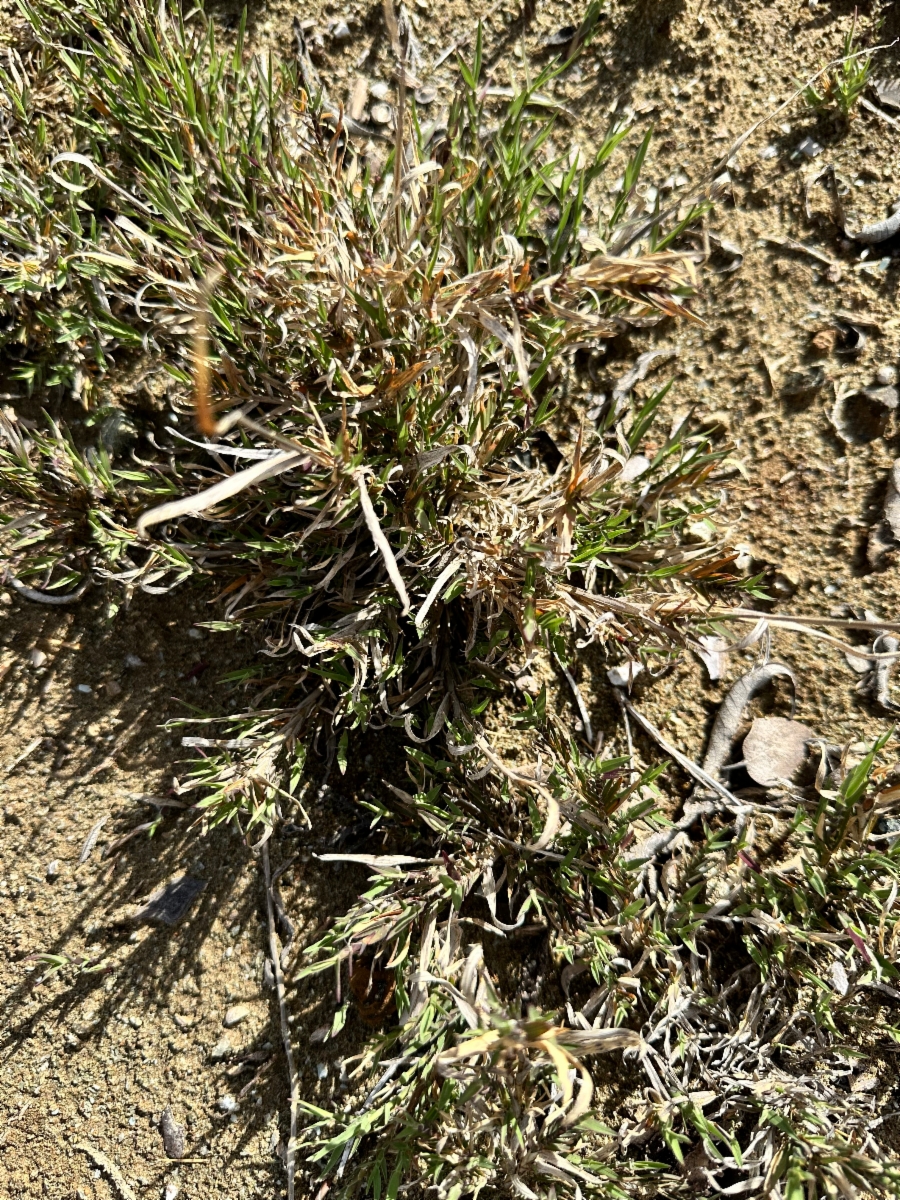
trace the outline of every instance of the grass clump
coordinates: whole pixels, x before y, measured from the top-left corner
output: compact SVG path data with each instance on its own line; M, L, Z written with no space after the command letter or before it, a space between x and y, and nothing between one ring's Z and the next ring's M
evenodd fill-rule
M818 112L837 112L845 123L856 117L857 105L870 81L872 59L870 54L861 49L857 38L856 19L854 14L854 20L844 39L842 57L837 67L828 70L814 82L807 85L803 90L803 99L808 106Z
M405 99L417 51L403 14L391 25L400 95L392 147L362 154L304 71L219 44L201 11L184 20L161 6L41 0L24 6L35 45L4 74L5 148L0 173L4 350L22 383L50 398L65 388L65 411L42 422L6 411L1 462L6 562L21 585L63 596L88 580L165 593L191 577L208 577L221 594L220 628L257 627L265 654L239 681L250 697L193 776L209 820L267 827L302 808L307 782L347 769L360 730L397 730L407 771L367 807L381 840L369 888L292 968L295 979L333 969L342 981L334 1035L353 1015L377 1027L353 1066L349 1102L335 1112L305 1103L304 1152L336 1196L391 1196L417 1185L435 1196L645 1194L740 1185L789 1198L861 1187L898 1191L896 1173L868 1130L869 1102L839 1089L837 1069L850 1030L874 1024L860 990L895 974L882 920L896 877L896 855L867 849L879 777L875 750L856 769L825 771L816 791L718 810L656 863L635 833L665 825L656 767L640 776L623 756L605 760L557 714L546 689L516 702L510 680L528 663L574 669L580 647L663 662L700 627L712 593L736 585L720 545L687 542L683 529L711 508L704 485L719 459L703 430L651 431L666 388L642 397L617 389L586 420L574 354L665 317L689 319L695 264L677 245L696 208L669 228L632 210L647 138L636 148L612 203L601 179L629 130L614 125L590 157L555 151L544 91L565 64L548 67L509 99L484 86L480 34L444 122L424 123ZM563 988L503 992L486 964L498 943L539 936ZM562 433L573 433L559 466L544 465L539 436ZM514 764L499 748L502 721L522 731ZM598 1054L613 1055L627 1098L603 1075ZM760 865L754 839L768 821L772 862ZM849 987L839 995L826 982L838 956ZM113 387L121 376L143 378L145 389ZM809 1068L821 1047L828 1070Z

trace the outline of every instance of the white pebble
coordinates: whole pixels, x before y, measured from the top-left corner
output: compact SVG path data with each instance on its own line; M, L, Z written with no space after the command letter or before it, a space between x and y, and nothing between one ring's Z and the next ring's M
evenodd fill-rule
M317 1076L319 1080L324 1080L328 1074L328 1067L327 1063L321 1062L316 1065Z
M797 147L797 151L807 157L812 158L822 153L823 149L822 145L810 137L806 137L801 141Z
M60 860L54 859L47 864L46 871L47 878L52 879L56 878L60 873Z
M229 1008L226 1012L223 1023L226 1028L231 1028L236 1026L243 1022L250 1015L250 1011L247 1005L243 1004L238 1004Z
M93 690L91 686L87 684L81 683L76 685L76 689L79 693L87 695L91 694Z
M632 682L643 670L643 665L639 662L632 660L609 669L607 675L609 682L616 687L629 687Z
M238 1102L232 1095L227 1094L218 1099L218 1107L221 1111L229 1114L235 1112L238 1107Z

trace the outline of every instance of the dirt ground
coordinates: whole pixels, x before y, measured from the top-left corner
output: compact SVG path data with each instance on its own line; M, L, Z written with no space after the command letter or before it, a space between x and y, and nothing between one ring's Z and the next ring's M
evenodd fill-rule
M185 730L160 727L193 710L215 715L240 702L220 678L252 655L253 647L197 628L212 612L202 591L184 588L177 602L143 596L110 621L99 593L74 610L46 610L0 595L0 807L4 816L0 844L0 1195L102 1200L114 1197L271 1197L283 1194L287 1091L274 994L263 982L266 931L258 861L240 838L222 829L209 831L174 805L190 803L179 740ZM878 543L888 470L900 450L897 412L845 442L831 419L837 393L874 384L900 361L899 260L843 240L828 217L829 195L814 179L830 164L842 185L850 227L882 219L900 195L897 128L864 108L846 129L797 102L754 135L738 153L724 201L705 219L714 252L693 325L664 324L649 334L612 344L598 366L598 391L654 344L677 351L658 376L675 376L667 420L691 411L734 445L719 482L723 503L716 522L766 580L781 609L822 614L848 604L897 618L898 556ZM590 146L614 117L633 113L636 131L656 129L643 180L663 195L699 183L734 140L840 49L856 6L839 0L663 0L611 3L595 44L551 93L563 105L555 144ZM453 46L466 51L482 18L491 81L500 87L547 59L549 37L579 17L582 6L541 0L527 4L416 0L410 9L423 47L422 83L437 92L428 109L436 114L451 94ZM379 763L363 756L342 786L315 797L315 832L274 844L276 861L298 855L281 883L302 946L366 877L354 868L317 863L314 852L356 837L355 795L379 776ZM798 717L835 743L869 738L888 727L890 717L856 690L858 679L840 654L818 643L781 633L772 651L798 671ZM369 110L390 78L390 55L378 3L308 4L301 12L333 96L349 101L357 76L376 86ZM339 1067L361 1032L353 1026L322 1046L336 1006L332 980L327 977L288 990L304 1096L318 1102L347 1086ZM710 684L700 663L685 660L660 681L640 684L637 701L684 751L699 757L722 684ZM172 927L140 918L139 906L169 879L185 874L205 885L182 920ZM254 46L290 54L293 5L252 3L249 29ZM598 727L616 739L600 661L584 663L579 680ZM860 4L861 27L888 44L900 33L900 6ZM185 1131L185 1157L177 1166L167 1158L158 1124L166 1108ZM867 340L856 351L827 332L852 316ZM879 55L875 76L900 75L897 46ZM94 850L79 864L84 839L104 817ZM319 1186L306 1174L298 1177L299 1195L312 1200ZM227 29L238 8L221 2L213 10ZM67 955L58 973L29 955ZM225 1012L241 1005L247 1013L226 1031ZM350 37L334 37L343 19Z

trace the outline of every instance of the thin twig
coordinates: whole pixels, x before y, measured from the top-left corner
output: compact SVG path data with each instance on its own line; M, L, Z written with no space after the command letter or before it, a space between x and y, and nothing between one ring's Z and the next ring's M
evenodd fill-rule
M284 980L280 960L280 952L276 934L271 871L268 844L263 844L261 851L266 897L269 949L278 1000L282 1038L288 1072L290 1091L290 1129L286 1155L287 1189L288 1200L295 1200L295 1170L298 1111L300 1099L299 1080L296 1070L291 1042L286 1002Z
M890 116L879 107L864 97L861 97L859 102L862 107L874 114L891 126L900 130L900 121Z
M593 747L595 739L591 722L585 703L577 683L571 673L558 658L557 662L573 693L588 744Z
M649 720L636 710L625 695L623 689L614 688L614 693L618 702L625 712L629 714L647 734L655 740L665 753L669 755L695 779L714 791L732 806L738 809L747 808L731 792L694 762L668 742L661 733Z

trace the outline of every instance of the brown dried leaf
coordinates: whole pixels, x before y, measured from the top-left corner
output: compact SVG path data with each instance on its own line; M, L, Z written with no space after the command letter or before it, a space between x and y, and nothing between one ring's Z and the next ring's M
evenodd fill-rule
M803 723L780 717L755 718L743 744L743 754L748 773L755 782L764 787L772 787L791 780L806 760L808 743L817 736L814 731Z

